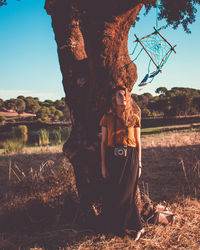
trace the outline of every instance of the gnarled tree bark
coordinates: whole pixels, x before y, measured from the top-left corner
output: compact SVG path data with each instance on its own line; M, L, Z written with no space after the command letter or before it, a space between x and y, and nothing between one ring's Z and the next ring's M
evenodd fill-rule
M66 94L66 102L70 108L72 125L72 132L68 141L64 144L63 151L73 164L81 203L85 208L97 197L100 190L100 186L98 181L100 176L100 151L99 122L108 105L108 96L110 88L119 85L125 85L130 92L137 79L137 72L135 64L131 62L128 53L127 45L129 28L133 25L138 14L143 5L141 1L119 0L101 0L97 1L93 0L78 1L72 0L46 0L45 8L47 12L52 18L52 25L55 35L55 39L57 44L60 67L62 72L64 89Z

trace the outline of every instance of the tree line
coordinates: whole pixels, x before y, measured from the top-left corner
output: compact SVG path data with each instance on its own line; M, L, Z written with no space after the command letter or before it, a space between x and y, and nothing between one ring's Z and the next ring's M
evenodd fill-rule
M177 87L171 88L173 89L168 90L164 87L160 87L154 92L159 95L153 96L149 93L145 93L141 95L133 94L132 93L132 97L141 109L142 117L161 116L169 117L170 116L192 115L196 115L200 114L200 90L189 88Z
M19 96L16 98L12 98L8 100L2 101L4 100L0 99L0 107L6 108L8 110L13 110L17 112L18 114L22 114L24 112L34 114L37 116L34 118L40 121L65 121L69 120L70 116L69 110L65 102L65 98L61 98L61 100L58 100L54 101L50 100L40 101L39 98L35 97L29 97Z
M170 90L164 87L160 87L154 92L159 95L154 96L149 93L145 93L141 95L133 94L132 93L132 97L141 109L142 117L168 116L191 115L195 115L200 114L200 90L189 88L175 87ZM18 96L16 99L14 98L4 101L0 98L0 107L3 107L9 110L11 109L16 111L18 114L22 114L24 112L36 114L36 119L40 121L66 121L70 119L70 113L68 108L65 102L65 98L62 98L59 100L54 101L50 100L41 101L36 97L30 97Z

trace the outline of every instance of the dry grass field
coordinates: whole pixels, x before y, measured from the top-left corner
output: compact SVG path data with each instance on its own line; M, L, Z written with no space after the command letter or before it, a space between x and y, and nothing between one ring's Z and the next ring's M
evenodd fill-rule
M111 239L107 239L104 234L96 233L90 227L85 225L81 227L76 225L76 220L85 221L78 212L78 204L76 198L76 191L73 174L73 168L61 152L62 146L26 148L19 154L0 154L0 236L0 249L78 249L90 250L101 249L195 249L200 249L200 135L200 131L171 132L152 135L146 135L142 137L143 153L143 170L140 185L141 191L147 194L156 203L166 204L175 215L175 222L171 225L154 225L145 223L145 233L138 242L127 236L123 238L115 237ZM80 218L76 217L78 213Z

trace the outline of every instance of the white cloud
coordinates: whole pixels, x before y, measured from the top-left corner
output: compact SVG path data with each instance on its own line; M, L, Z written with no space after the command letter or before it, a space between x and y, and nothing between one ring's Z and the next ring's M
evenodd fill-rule
M47 100L45 99L55 100L60 99L64 96L59 96L58 94L54 93L50 93L44 92L46 93L39 92L35 92L28 90L1 90L0 88L0 98L4 100L4 101L9 99L11 98L15 98L21 95L22 95L26 97L28 96L37 97L42 101Z

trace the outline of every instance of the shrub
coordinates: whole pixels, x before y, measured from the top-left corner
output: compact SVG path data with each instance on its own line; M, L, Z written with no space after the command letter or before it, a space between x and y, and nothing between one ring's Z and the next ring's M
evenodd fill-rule
M1 116L0 119L0 124L4 125L6 122L7 118L5 116Z
M41 121L46 121L46 122L50 121L50 119L48 115L49 114L46 114L42 113L39 117L38 115L38 120Z
M6 140L3 144L3 146L5 153L16 153L21 152L25 145L22 140L17 139L15 138L16 139L12 139Z
M28 129L26 125L20 125L12 128L12 132L13 138L20 141L25 144L27 142L28 138Z
M55 106L51 106L49 107L51 114L53 114L57 111L56 110Z
M12 132L14 137L21 138L23 136L28 134L28 129L26 125L20 125L12 128Z
M42 107L37 111L36 116L37 114L37 119L39 119L39 117L42 121L46 121L46 122L50 121L50 117L49 117L51 114L51 112L49 108L45 106Z
M54 115L53 119L54 121L58 121L59 120L59 116L58 115Z
M62 140L61 139L61 129L60 128L58 129L54 129L52 132L52 137L53 143L57 144L61 144Z
M59 110L56 110L54 114L54 120L61 120L63 117L63 112Z
M38 131L39 141L39 145L48 145L49 143L49 131L48 131L45 129L41 129Z

